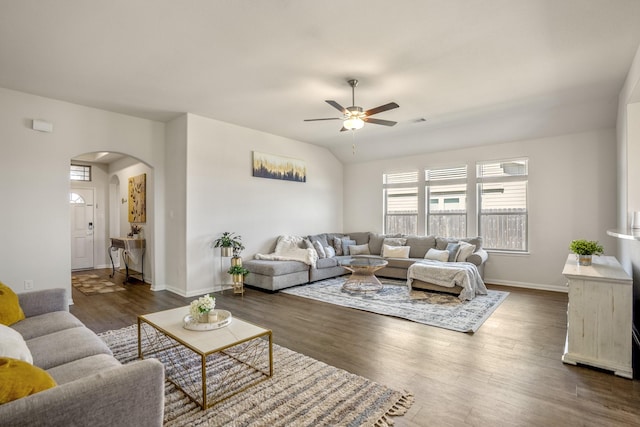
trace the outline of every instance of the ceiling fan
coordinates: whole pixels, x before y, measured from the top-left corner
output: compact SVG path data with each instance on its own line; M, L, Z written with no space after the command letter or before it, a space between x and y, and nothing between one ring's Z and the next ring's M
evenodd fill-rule
M365 122L375 124L387 126L393 126L398 122L372 118L370 116L399 107L397 103L393 102L364 111L363 108L355 105L355 89L358 84L358 80L352 79L347 81L352 88L352 106L345 108L333 100L326 100L327 103L343 113L342 117L312 119L305 119L305 121L343 120L343 126L340 131L355 130L363 128Z

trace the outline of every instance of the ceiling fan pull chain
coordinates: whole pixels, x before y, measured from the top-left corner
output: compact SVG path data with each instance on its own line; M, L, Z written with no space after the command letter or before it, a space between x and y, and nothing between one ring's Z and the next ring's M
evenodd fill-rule
M355 135L355 129L353 129L351 130L352 138L352 155L355 156L356 152Z

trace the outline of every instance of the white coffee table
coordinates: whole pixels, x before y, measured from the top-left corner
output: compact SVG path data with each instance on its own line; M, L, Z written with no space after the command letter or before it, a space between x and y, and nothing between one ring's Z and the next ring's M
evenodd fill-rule
M138 354L140 358L155 357L164 362L166 378L183 391L193 401L205 409L240 392L273 375L272 331L234 317L230 324L219 329L203 331L186 330L183 326L183 319L189 312L189 306L138 316ZM207 370L207 357L220 352L227 359L224 364L224 368L208 375ZM235 380L243 374L247 368L256 371L256 380L239 386ZM200 364L200 375L194 375L193 365ZM268 337L268 346L263 339ZM268 363L265 361L268 352Z

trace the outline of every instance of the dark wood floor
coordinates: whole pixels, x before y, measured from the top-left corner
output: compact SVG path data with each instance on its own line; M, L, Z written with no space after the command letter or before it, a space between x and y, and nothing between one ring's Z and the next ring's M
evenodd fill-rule
M237 316L273 330L275 343L399 390L405 389L415 393L415 403L406 415L395 420L399 426L640 426L640 383L589 368L566 365L561 362L566 330L567 294L493 286L488 287L512 292L506 300L475 334L465 334L279 293L272 294L250 289L241 297L230 292L216 293L217 307L227 309ZM189 304L193 298L184 298L167 291L151 292L148 284L127 285L127 291L88 297L74 290L72 312L96 333L135 324L137 315ZM100 274L108 275L108 270L95 270Z

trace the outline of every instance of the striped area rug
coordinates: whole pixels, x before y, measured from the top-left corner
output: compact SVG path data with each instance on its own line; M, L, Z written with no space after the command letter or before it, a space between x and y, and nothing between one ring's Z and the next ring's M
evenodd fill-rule
M217 426L386 426L393 425L393 417L405 414L413 401L413 396L407 392L400 392L280 346L273 344L274 376L203 411L172 384L166 381L165 394L165 426L192 426L196 425ZM124 364L137 359L137 326L133 325L122 329L105 332L99 335L112 350L116 358ZM225 366L225 355L213 355L208 358L207 369L214 373L218 366ZM199 378L200 364L195 362L192 367L194 378ZM239 382L250 381L254 373L247 369L247 378L237 378Z

